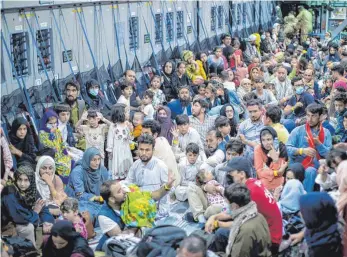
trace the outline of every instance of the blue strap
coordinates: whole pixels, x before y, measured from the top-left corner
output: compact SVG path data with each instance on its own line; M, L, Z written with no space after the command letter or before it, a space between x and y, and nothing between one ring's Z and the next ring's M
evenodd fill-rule
M51 15L52 13L54 23L56 27L60 40L61 43L63 47L66 60L68 61L69 68L72 75L75 81L76 81L76 79L72 66L71 62L68 56L66 47L61 33L60 27L59 27L53 10L51 10Z
M185 33L186 31L186 29L183 23L183 37L185 40L187 46L189 49L190 45L189 40L187 34ZM192 24L191 24L193 32L193 34L195 38L198 43L199 49L201 49L199 39L198 41L198 37L197 39L195 32L196 33L195 29ZM175 3L173 3L173 7L176 14L177 16L177 9ZM179 47L178 40L177 42L177 38L176 36L176 41L177 47Z
M37 51L37 55L38 55L42 66L47 79L51 88L53 88L52 84L50 79L46 68L43 60L41 52L38 47L36 40L35 35L33 31L32 27L31 27L26 14L24 10L23 13L24 16L29 29L30 35L31 33L32 40ZM59 101L61 100L58 92L57 94L56 92L55 97L55 101Z
M149 32L145 18L144 18L142 14L141 16L143 19L147 34L149 34L150 36L149 35L149 40L152 51L152 52L154 59L156 71L157 76L158 75L160 75L160 70L158 62L156 56L154 48L151 37L150 33Z
M169 15L168 18L169 16L168 22L171 26L173 31L174 31L174 25L173 21L170 17ZM167 5L165 1L163 1L163 2L165 6L167 15L169 13ZM172 52L173 48L172 50L171 40L168 40L169 45ZM164 15L164 19L166 25L166 18Z
M185 1L184 3L185 9L187 13L188 16L189 14L190 23L193 31L193 33L195 37L195 38L198 42L200 49L201 49L200 43L197 31L196 30L194 25L193 24L192 18L191 15L190 16L187 8L186 3Z
M165 62L167 59L165 49L163 41L164 35L163 31L162 29L162 33L160 37L161 47L162 47L162 51L165 57ZM155 16L153 10L152 5L150 5L150 9L154 23L156 31L157 30L159 30L159 27L156 22ZM162 16L163 20L162 20L164 24L164 16ZM151 4L151 2L147 3L150 4Z
M120 49L120 45L119 40L117 27L116 22L116 15L114 9L114 5L112 1L112 12L114 23L115 36L115 40L117 48L118 54L119 59L121 59ZM118 6L117 4L117 8L119 8Z
M232 28L229 21L230 21L230 20L229 16L230 17L227 12L225 8L224 7L223 5L223 9L225 18L228 17L228 20L227 24L229 31L230 35L232 35Z
M35 11L33 11L36 23L36 25L38 29L37 29L41 36L41 38L43 38L42 35L39 24L38 18ZM60 97L59 99L61 100L62 99L61 95L62 97L62 93L60 88L59 85L57 85L55 86ZM53 68L53 66L50 67L52 67L51 70L53 75L54 75ZM45 42L46 41L42 41L44 42L44 46L47 47L47 46ZM44 107L42 103L41 101L42 106ZM51 60L52 62L52 59Z
M85 38L92 58L94 69L95 67L96 75L97 79L101 85L101 88L104 94L105 94L105 91L104 84L99 81L99 77L98 66L92 50L88 37L87 32L83 24L81 16L79 13L77 8L75 8L75 10L77 14L79 21L80 24ZM83 19L85 22L84 13L81 6L81 11L83 18Z
M106 33L104 21L103 16L102 10L102 6L100 4L99 8L100 12L101 23L103 32ZM105 40L106 49L108 60L108 65L111 66L111 63L109 51L108 47L107 40Z
M32 120L33 125L35 130L36 135L38 135L37 125L38 125L34 115L34 113L32 105L30 101L30 97L24 81L23 76L21 76L21 77L23 84L22 86L21 83L13 62L9 49L6 42L2 30L1 32L1 38L4 46L11 65L11 67L14 72L15 77L19 88L22 94L22 96L23 100L28 112L30 113L30 117ZM4 18L5 20L5 16L3 16Z

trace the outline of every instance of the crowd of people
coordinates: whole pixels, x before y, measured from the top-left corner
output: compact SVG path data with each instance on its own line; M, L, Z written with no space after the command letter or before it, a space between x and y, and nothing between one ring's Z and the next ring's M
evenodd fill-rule
M332 40L328 31L323 39L308 37L305 41L295 37L284 39L282 26L276 23L272 30L252 34L245 40L226 34L221 35L222 44L209 52L182 51L182 59L166 61L160 73L152 76L147 90L142 93L137 85L135 72L128 69L112 89L118 100L114 105L106 100L98 82L92 79L84 85L72 80L65 85L65 101L47 109L41 119L38 134L33 131L32 126L23 116L13 120L9 134L1 133L1 235L26 238L36 245L38 228L42 227L43 241L41 246L43 257L60 256L87 257L95 255L86 241L94 236L93 228L100 227L103 235L95 249L102 252L108 238L119 235L142 236L143 228L156 226L156 221L168 216L173 205L179 202L188 202L189 209L184 219L197 223L206 235L214 234L213 240L209 245L199 236L187 237L176 252L179 257L206 256L207 248L212 253L235 257L240 256L347 256L347 232L345 224L347 217L347 41ZM85 87L86 97L80 98L81 86Z

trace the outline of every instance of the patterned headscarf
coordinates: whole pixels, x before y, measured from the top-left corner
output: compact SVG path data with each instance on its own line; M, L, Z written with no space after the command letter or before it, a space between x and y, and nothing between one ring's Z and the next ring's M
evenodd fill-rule
M29 165L31 164L26 164L19 167L14 174L14 185L21 197L21 199L29 208L33 207L36 201L37 191L35 179L35 174L34 169ZM18 187L17 182L19 178L21 175L25 175L28 177L30 184L29 188L27 190L23 191Z

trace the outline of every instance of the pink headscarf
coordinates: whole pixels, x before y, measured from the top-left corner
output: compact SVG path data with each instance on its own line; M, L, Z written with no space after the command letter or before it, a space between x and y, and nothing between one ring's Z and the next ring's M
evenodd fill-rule
M343 89L347 90L347 83L343 81L339 80L340 81L336 81L333 85L334 90L336 88L345 88Z
M343 160L338 166L336 170L337 173L336 180L337 183L339 188L340 196L337 202L337 208L339 213L343 212L343 211L347 204L347 160Z

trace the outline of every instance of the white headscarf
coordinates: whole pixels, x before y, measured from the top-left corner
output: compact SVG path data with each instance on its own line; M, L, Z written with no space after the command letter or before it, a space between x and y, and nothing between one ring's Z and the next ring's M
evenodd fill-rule
M35 176L37 189L42 199L46 201L46 204L55 204L52 199L51 194L49 187L47 183L41 179L40 172L40 168L45 165L49 164L53 166L53 171L52 182L54 178L55 168L55 162L53 158L49 156L43 156L39 158L39 159L36 166Z

